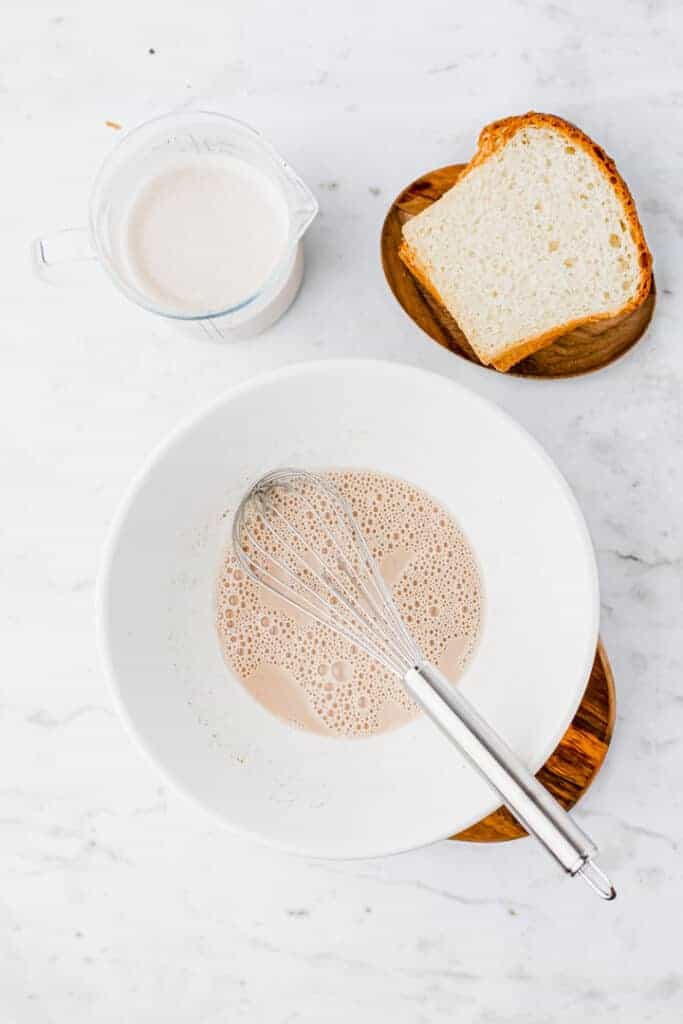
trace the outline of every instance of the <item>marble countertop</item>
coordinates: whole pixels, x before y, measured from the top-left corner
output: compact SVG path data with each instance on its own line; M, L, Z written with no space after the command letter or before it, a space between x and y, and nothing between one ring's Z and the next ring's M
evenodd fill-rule
M477 1024L680 1021L683 1009L679 922L683 893L681 613L682 609L683 293L683 7L669 2L489 3L290 3L105 5L55 1L5 7L0 20L0 256L2 275L2 509L0 536L3 671L0 687L0 1021L4 1024L97 1024L248 1021L287 1024L463 1021ZM112 707L93 631L93 587L99 555L114 507L148 451L180 420L242 378L294 361L345 355L387 358L434 369L493 399L520 420L551 452L582 503L598 553L602 593L602 626L618 685L618 719L609 761L577 813L596 838L621 894L614 905L600 905L582 885L560 879L541 851L525 841L494 848L445 843L391 859L351 863L308 863L234 838L166 787L127 737ZM593 376L552 384L509 379L466 364L426 339L401 312L384 283L377 241L386 206L404 184L426 169L468 158L484 122L532 107L556 112L578 122L613 154L636 197L655 260L659 297L655 321L644 341L618 364ZM31 237L85 220L89 182L117 136L107 120L127 127L167 109L216 106L261 127L316 191L322 211L307 240L307 277L291 313L261 338L222 347L189 339L129 304L90 266L60 289L36 281L26 254Z

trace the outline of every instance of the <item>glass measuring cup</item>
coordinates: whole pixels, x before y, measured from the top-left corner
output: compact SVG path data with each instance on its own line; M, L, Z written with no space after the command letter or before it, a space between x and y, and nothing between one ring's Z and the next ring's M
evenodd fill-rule
M34 266L39 275L49 277L57 265L72 261L98 260L114 284L127 298L151 312L201 329L204 335L219 340L256 334L271 324L283 314L297 294L303 275L302 236L317 214L318 204L309 188L258 131L237 119L216 112L194 111L165 115L144 123L127 134L104 162L94 184L90 198L88 227L67 229L34 241L32 251ZM140 290L125 256L127 219L132 199L146 180L162 172L181 156L227 155L250 164L268 177L280 194L288 212L288 233L281 255L270 275L256 292L232 306L185 314L159 306Z

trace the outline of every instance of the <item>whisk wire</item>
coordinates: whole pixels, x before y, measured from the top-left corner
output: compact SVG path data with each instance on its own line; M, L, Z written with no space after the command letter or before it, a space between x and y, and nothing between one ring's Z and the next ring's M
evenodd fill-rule
M351 528L353 532L355 542L362 552L365 566L368 573L376 590L378 598L375 606L380 614L381 620L391 632L392 638L401 649L410 669L423 659L419 648L406 627L396 605L390 589L380 572L376 561L370 551L364 536L359 529L349 510Z
M295 609L303 612L321 624L331 626L349 641L380 662L388 671L400 674L403 670L402 666L392 657L368 642L365 636L352 627L331 610L314 590L306 585L305 589L313 595L315 602L289 583L275 575L267 566L256 561L253 555L257 552L265 558L267 562L271 561L271 555L262 546L246 525L243 530L250 549L249 555L240 547L235 548L240 563L248 574ZM278 563L278 569L300 582L298 578L288 566Z
M339 603L346 610L355 624L372 632L376 625L365 613L362 607L354 607L348 593L348 588L344 585L343 580L338 578L323 561L320 555L316 552L311 552L320 566L320 573L316 572L306 561L285 542L282 542L285 546L304 567L304 572L310 573L317 582L328 589L333 599L330 614L339 614ZM303 540L299 531L280 513L278 509L272 508L270 512L282 520L284 527L294 533L298 539ZM299 578L298 582L307 589L312 589L306 586L305 581ZM377 642L384 646L384 641Z
M357 529L350 508L344 498L335 491L325 487L333 502L330 510L343 530L349 531L349 543L356 556L361 555L361 569L354 565L354 560L341 547L333 531L325 522L320 512L305 495L301 495L301 500L316 517L321 528L338 555L337 568L346 574L356 592L350 595L345 585L339 582L328 564L324 562L318 552L314 552L326 575L336 583L349 599L346 603L353 613L357 607L363 608L359 596L375 619L362 616L363 625L375 631L376 642L382 645L394 643L406 664L402 668L402 672L413 666L420 657L417 647L405 630L395 607L391 593L383 580L364 538ZM273 509L279 516L287 521L278 510ZM306 540L296 531L304 544ZM365 579L372 585L370 590Z
M367 544L356 524L350 506L332 485L315 475L301 471L279 470L263 478L249 493L238 509L233 529L235 551L245 571L293 607L338 631L393 673L402 676L422 659L419 649L408 632L395 605L389 588L381 576ZM286 516L273 501L279 492L292 496L295 512L317 525L325 541L322 550L315 548L296 525L297 515ZM254 517L276 544L277 556L263 545L251 525ZM306 487L325 500L321 510L306 493Z
M370 593L364 579L362 570L357 573L357 587L393 640L401 650L410 668L421 658L418 647L406 628L395 604L391 591L382 576L365 538L359 529L348 501L336 491L331 491L334 498L332 509L342 527L349 530L351 549L362 556L362 567L365 571L365 577L372 585L374 593ZM329 493L331 490L323 480L323 485ZM334 536L330 534L332 540L338 548ZM340 551L341 556L346 560L346 556Z
M382 636L376 632L376 623L364 613L362 609L354 605L345 592L345 587L331 571L318 552L306 547L322 567L318 573L308 562L274 527L268 517L273 514L282 524L284 528L305 544L305 540L295 526L274 506L261 506L261 512L264 522L271 533L285 549L303 568L300 576L288 566L282 566L294 580L299 588L314 595L331 618L335 617L349 628L349 623L345 622L340 612L340 603L351 618L351 628L360 628L359 636L365 636L364 630L370 633L370 637L385 657L391 657L391 649ZM310 576L331 595L332 601L324 599L306 580L305 576ZM298 594L299 590L292 587L293 591Z

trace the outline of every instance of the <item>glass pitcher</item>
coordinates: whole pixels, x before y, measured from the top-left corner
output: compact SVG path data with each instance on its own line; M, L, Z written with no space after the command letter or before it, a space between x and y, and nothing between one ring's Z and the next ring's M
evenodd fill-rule
M303 275L303 235L317 214L318 204L311 191L260 133L243 122L217 112L195 111L165 115L144 123L125 136L104 163L96 179L90 198L88 227L68 229L35 241L32 246L33 265L40 276L53 277L52 270L67 261L99 260L116 287L130 300L153 313L199 327L205 336L218 340L253 335L269 326L284 313L297 294ZM254 166L268 177L277 188L288 210L288 235L280 259L269 277L255 294L233 306L204 313L180 314L157 305L139 289L124 258L126 217L132 198L146 179L162 171L180 155L230 155Z

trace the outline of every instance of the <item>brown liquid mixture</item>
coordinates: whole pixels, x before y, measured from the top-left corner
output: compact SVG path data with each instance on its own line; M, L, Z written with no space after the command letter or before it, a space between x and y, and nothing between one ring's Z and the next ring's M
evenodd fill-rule
M401 681L348 641L245 577L231 551L226 557L217 584L217 631L225 660L253 697L269 710L295 726L323 735L366 736L390 730L419 716L419 710L402 689ZM404 481L370 471L341 470L324 473L350 503L352 510L406 623L427 659L436 664L454 683L459 678L476 645L481 623L481 583L476 561L464 535L450 515L433 498Z

